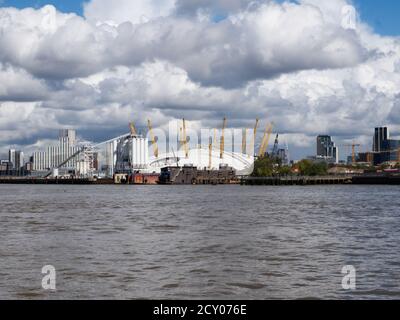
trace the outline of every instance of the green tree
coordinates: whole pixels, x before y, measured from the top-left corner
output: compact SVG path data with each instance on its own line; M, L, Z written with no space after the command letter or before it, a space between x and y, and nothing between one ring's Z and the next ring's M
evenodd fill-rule
M254 170L252 176L259 177L270 177L274 175L274 163L271 158L267 157L261 157L256 160L254 164Z
M279 174L283 176L287 176L287 175L291 174L292 170L290 166L280 166L279 169Z
M257 159L256 160L254 164L254 170L252 176L259 177L270 177L278 175L287 175L291 173L291 167L289 166L282 165L282 160L274 157L271 157L267 155L268 156L261 157Z
M301 175L307 176L311 176L326 175L328 171L328 167L327 163L323 162L315 162L308 160L303 160L298 163L298 165L299 171Z

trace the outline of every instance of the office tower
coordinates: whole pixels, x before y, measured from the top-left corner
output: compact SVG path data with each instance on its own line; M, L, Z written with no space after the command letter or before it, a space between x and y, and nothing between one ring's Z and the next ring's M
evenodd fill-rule
M14 149L10 149L9 152L9 161L10 169L15 169L16 165L16 150Z
M378 152L385 151L384 148L384 144L387 139L388 141L389 135L388 128L386 127L378 127L374 129L376 130L375 131L373 145L373 150L374 152Z
M339 161L339 156L338 149L335 144L332 140L331 136L325 135L321 135L317 137L317 157L322 158L333 160L336 163L340 162Z
M317 156L322 157L326 157L327 155L327 146L331 144L331 137L326 135L321 135L317 137Z
M21 151L15 151L15 159L14 168L15 170L19 170L24 167L24 153Z

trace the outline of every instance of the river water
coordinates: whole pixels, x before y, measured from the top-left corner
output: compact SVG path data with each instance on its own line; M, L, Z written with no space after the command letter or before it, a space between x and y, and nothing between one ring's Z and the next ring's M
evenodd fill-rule
M293 187L199 186L45 186L0 185L0 299L257 299L400 299L400 186L327 186ZM56 270L56 291L42 290L42 268L51 264ZM342 288L342 268L346 265L353 265L356 271L356 290L347 291Z

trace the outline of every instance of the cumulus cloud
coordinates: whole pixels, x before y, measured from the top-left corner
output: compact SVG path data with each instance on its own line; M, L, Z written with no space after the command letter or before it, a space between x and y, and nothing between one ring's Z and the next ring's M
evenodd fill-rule
M92 0L84 5L84 16L90 21L97 23L107 22L111 24L119 24L128 21L135 23L142 23L158 17L170 15L173 10L175 5L175 0L116 0L112 1L106 0Z
M23 10L3 9L0 18L0 46L5 48L0 54L1 60L26 69L34 75L41 78L62 79L87 76L113 66L124 65L137 66L147 61L156 60L166 60L186 70L192 80L208 86L237 87L251 80L276 77L281 74L307 69L341 68L354 65L362 61L367 54L361 45L357 34L327 22L319 9L314 6L289 3L279 4L271 2L259 6L257 10L245 11L232 15L219 23L204 21L172 15L144 23L134 24L129 20L116 25L101 24L95 25L84 19L75 15L67 15L56 12L51 6L38 10L29 9ZM95 8L111 6L119 12L130 12L132 6L140 8L140 2L121 2L121 8L108 1L93 1L86 6Z
M269 0L259 0L255 1L243 0L177 0L175 9L177 14L182 15L197 16L201 17L207 15L221 18L221 17L244 10L255 8L260 4L270 2Z
M184 117L208 127L219 125L221 117L228 116L231 125L252 127L256 117L274 121L279 132L283 133L290 145L299 147L312 146L318 133L328 133L344 140L358 137L366 141L373 126L389 124L394 132L399 132L400 43L398 38L375 35L366 24L359 23L356 30L342 28L342 7L348 4L345 0L287 2L234 0L203 1L191 0L115 1L93 0L85 4L84 17L61 13L51 6L38 9L0 9L0 149L12 144L34 146L37 140L45 138L51 131L64 126L77 128L86 138L100 140L125 131L128 119L136 120L139 127L145 127L145 121L149 116L156 125L163 126L169 120Z
M30 74L23 69L15 68L10 65L4 65L0 62L0 101L15 101L19 102L28 101L39 101L43 99L47 96L47 88L45 83L41 80L35 78Z

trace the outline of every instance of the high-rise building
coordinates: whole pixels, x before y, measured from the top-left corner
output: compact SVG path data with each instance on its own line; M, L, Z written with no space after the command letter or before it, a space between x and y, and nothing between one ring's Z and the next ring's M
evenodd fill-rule
M105 153L106 159L106 163L103 169L106 171L106 175L109 177L113 176L115 172L115 166L117 161L117 157L118 141L113 141L106 144L106 149Z
M389 131L387 127L376 127L373 140L373 156L374 160L373 161L374 165L379 165L383 163L389 163L400 162L400 152L399 154L400 146L400 140L390 139L389 136Z
M11 170L15 168L16 164L16 150L14 149L10 149L9 152L9 159L8 159L10 167Z
M327 160L330 160L336 163L339 163L339 156L338 149L335 144L332 140L331 136L325 135L319 135L317 138L317 157L319 158L323 158Z
M15 158L14 169L17 170L22 170L20 169L24 167L24 153L21 151L16 151L15 154Z
M72 145L76 144L76 131L72 129L63 129L59 130L59 136L60 142L65 142L67 141Z
M373 150L374 152L378 152L385 151L384 148L384 143L387 139L388 141L389 135L388 128L386 127L378 127L374 129L376 130L375 131L373 143Z
M331 137L326 135L319 135L317 138L317 156L324 157L327 155L326 152L326 145L330 143L331 141Z
M277 158L281 161L282 165L288 165L289 163L288 153L287 151L289 150L281 148L283 149L278 149L277 154Z

